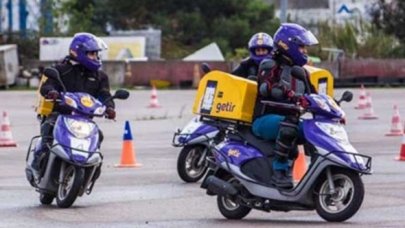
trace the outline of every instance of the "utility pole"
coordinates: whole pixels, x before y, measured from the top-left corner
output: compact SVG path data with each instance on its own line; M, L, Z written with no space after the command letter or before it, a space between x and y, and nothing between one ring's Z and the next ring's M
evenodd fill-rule
M12 0L8 0L7 5L6 3L6 7L8 10L8 34L10 38L12 34L13 20L13 14L12 10L13 12Z
M287 21L287 12L288 4L288 0L280 0L280 19L281 23L286 23Z
M41 0L40 3L41 14L43 19L43 31L42 31L44 35L48 35L52 34L53 30L53 22L52 11L52 7L51 4L53 3L48 0Z
M28 13L26 9L26 0L19 0L19 15L20 19L19 23L20 35L21 38L26 38L27 20Z

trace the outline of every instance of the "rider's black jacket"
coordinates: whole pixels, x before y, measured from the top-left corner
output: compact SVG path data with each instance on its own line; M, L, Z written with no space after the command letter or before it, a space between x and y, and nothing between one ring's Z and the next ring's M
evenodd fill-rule
M108 76L104 72L100 70L96 72L90 71L83 66L79 64L67 57L63 62L54 66L58 70L60 77L66 88L67 92L83 92L88 93L96 98L102 102L111 96L109 83ZM58 82L50 78L48 78L45 83L41 86L40 91L41 95L45 97L49 91L54 90L61 92L63 90ZM53 111L60 112L66 112L66 110L56 104ZM111 100L106 103L107 108L108 107L114 108L114 102Z
M250 58L245 58L245 59L241 61L241 62L232 72L233 75L236 75L242 77L247 78L250 76L257 76L258 72L259 65L252 59Z

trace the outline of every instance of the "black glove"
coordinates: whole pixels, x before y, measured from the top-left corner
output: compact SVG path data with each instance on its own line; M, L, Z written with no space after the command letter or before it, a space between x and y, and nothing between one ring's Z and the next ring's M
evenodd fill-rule
M106 118L111 119L115 119L116 115L116 113L114 109L110 107L108 108L107 108L105 112L106 116Z
M60 95L58 91L54 90L52 90L48 92L46 96L47 99L51 99L54 100L58 99Z

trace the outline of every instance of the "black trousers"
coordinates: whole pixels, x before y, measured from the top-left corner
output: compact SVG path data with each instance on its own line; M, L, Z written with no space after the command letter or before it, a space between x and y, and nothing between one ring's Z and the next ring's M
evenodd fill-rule
M296 116L286 116L286 117L283 122L280 123L280 127L277 138L275 151L277 159L281 161L287 161L289 157L290 159L295 157L296 155L296 148L298 136L299 122L299 118Z

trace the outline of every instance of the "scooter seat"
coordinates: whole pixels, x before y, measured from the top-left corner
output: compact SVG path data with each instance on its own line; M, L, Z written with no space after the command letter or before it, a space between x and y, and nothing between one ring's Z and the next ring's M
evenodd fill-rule
M262 139L256 136L252 133L251 128L250 126L241 126L237 129L239 134L233 134L235 135L231 137L234 139L239 140L243 140L245 141L252 146L256 147L262 154L268 157L273 156L274 156L274 152L273 152L275 144L275 142Z

